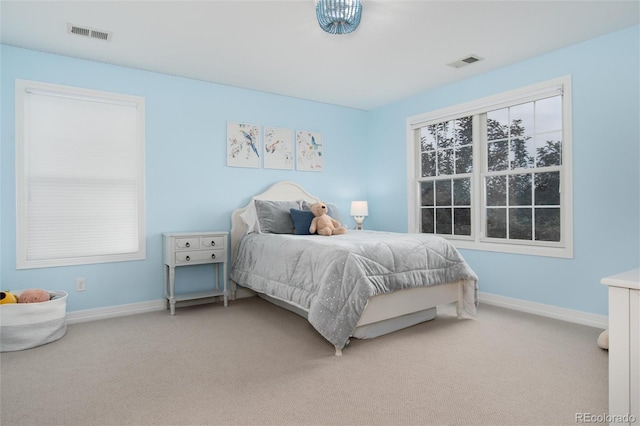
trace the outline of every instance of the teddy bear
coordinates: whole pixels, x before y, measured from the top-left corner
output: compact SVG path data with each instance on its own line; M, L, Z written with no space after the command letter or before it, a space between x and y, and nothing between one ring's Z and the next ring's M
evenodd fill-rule
M42 289L29 289L23 291L18 297L18 303L37 303L42 302L49 301L51 297L48 292Z
M321 202L311 204L310 209L315 216L312 221L309 230L310 234L313 234L317 232L317 234L327 236L343 234L347 232L346 227L342 226L338 221L330 217L327 213L327 207L325 203Z
M4 291L0 292L0 304L6 304L17 303L17 298L15 295L8 291Z

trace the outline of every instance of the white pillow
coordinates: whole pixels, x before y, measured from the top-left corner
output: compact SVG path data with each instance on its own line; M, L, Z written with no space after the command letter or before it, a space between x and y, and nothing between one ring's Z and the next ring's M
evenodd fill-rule
M247 226L247 234L252 233L260 233L260 230L257 213L255 205L255 198L252 198L250 204L246 209L240 216L244 221Z

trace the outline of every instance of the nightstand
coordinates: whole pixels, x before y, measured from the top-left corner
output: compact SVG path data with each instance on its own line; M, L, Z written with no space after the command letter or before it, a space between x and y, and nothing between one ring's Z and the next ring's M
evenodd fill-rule
M171 315L175 314L176 302L223 296L224 306L228 305L227 249L228 232L193 232L189 233L163 233L164 292L165 297L168 301ZM185 266L202 264L213 264L215 268L215 279L212 290L175 294L175 268Z

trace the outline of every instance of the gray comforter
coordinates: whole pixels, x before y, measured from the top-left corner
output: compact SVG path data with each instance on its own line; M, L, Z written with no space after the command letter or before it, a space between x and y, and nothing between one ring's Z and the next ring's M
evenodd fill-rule
M438 285L463 279L467 280L464 290L464 310L475 316L477 304L477 276L453 246L445 239L424 234L410 234L367 231L353 231L343 235L326 237L314 235L307 236L282 234L249 234L243 237L232 265L230 277L239 285L290 303L307 312L309 323L338 349L343 349L354 330L371 296L413 287Z

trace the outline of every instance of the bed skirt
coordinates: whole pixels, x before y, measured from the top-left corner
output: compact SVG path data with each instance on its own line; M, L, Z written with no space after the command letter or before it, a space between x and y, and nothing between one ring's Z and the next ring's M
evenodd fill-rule
M66 305L68 293L62 291L48 291L52 300L37 303L5 304L0 307L0 352L7 352L28 349L49 343L59 339L65 335L67 327L66 318ZM14 294L19 295L22 291L15 291Z
M377 337L434 319L437 315L437 309L435 307L380 321L364 325L357 326L353 333L352 337L360 339L369 339ZM266 300L278 306L288 310L308 319L308 312L301 308L286 302L261 293L256 293L258 297Z

